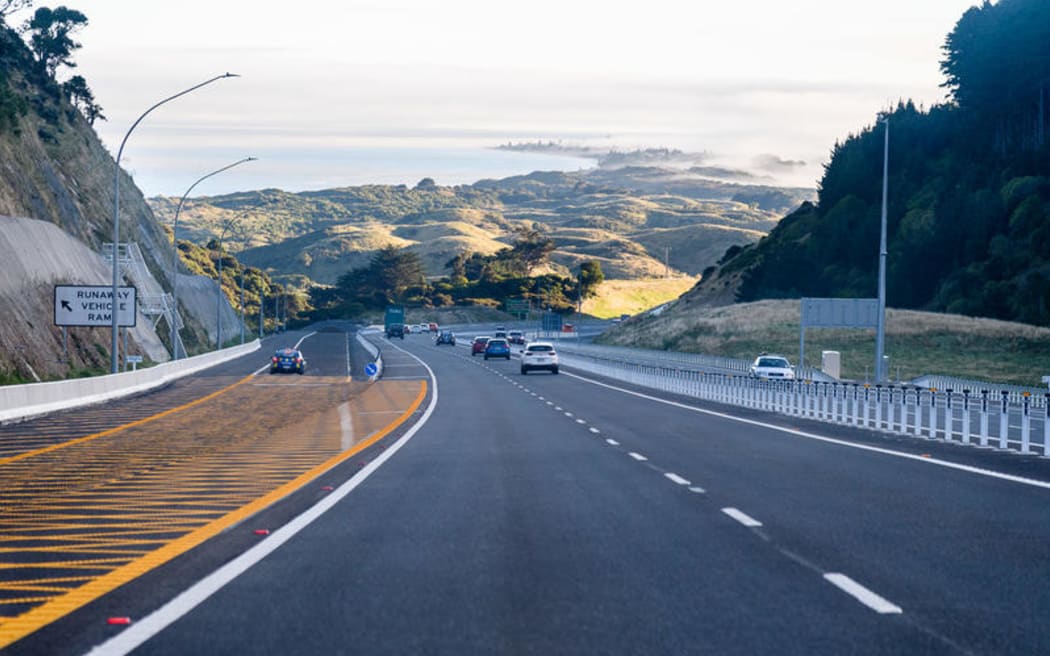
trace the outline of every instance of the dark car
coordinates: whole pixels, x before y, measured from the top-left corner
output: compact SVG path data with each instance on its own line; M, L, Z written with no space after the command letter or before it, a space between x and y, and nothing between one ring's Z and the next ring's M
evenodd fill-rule
M506 339L498 338L493 338L487 341L484 353L484 357L486 360L492 357L503 357L510 361L511 356L511 352L509 344Z
M443 330L438 333L435 343L437 345L447 344L455 347L456 339L454 333L450 330Z
M301 352L293 348L284 348L276 351L271 360L270 370L270 374L281 373L292 373L303 374L306 367L306 362Z
M473 339L472 346L472 356L481 353L484 355L487 343L491 338L487 336L478 336Z
M404 339L405 326L401 324L392 324L387 327L386 332L387 339L397 337Z

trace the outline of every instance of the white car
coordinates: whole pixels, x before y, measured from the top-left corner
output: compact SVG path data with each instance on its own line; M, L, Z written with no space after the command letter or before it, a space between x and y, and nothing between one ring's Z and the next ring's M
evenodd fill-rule
M521 374L525 375L531 370L547 370L554 374L558 374L559 370L559 365L558 356L556 351L554 345L548 342L531 342L526 345L522 353L521 362Z
M762 354L756 358L749 370L749 375L754 378L773 380L794 380L795 376L795 372L789 361L782 356L770 354Z

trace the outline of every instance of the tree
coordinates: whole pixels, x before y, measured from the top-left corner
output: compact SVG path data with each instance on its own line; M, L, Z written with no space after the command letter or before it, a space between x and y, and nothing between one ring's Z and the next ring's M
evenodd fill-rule
M515 232L517 236L507 258L513 273L524 276L531 276L533 270L549 260L550 253L555 249L554 242L534 225L530 227L524 226L518 227Z
M87 16L78 11L61 6L54 9L43 7L37 9L32 18L26 23L25 27L30 36L30 46L38 61L53 78L59 65L75 67L71 59L72 53L82 45L72 39L72 35L88 24Z
M581 267L579 280L580 296L584 299L591 298L597 294L598 286L605 280L600 261L596 260L589 260L582 263Z
M90 125L93 125L96 119L106 120L106 118L102 113L102 108L95 101L93 93L88 86L83 76L75 75L62 85L69 96L70 102L82 112Z
M12 14L20 10L29 8L33 5L33 0L0 0L0 22L4 21L8 15Z

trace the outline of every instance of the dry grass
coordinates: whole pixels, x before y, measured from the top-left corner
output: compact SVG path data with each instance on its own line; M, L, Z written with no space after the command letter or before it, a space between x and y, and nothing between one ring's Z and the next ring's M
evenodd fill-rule
M1042 375L1050 375L1050 329L1017 323L944 314L889 309L886 322L886 353L890 358L890 375L906 381L927 374L941 374L1005 383L1039 386ZM608 334L604 342L749 358L762 351L781 352L794 361L799 355L799 302L795 300L764 301L713 308L670 309L659 317L645 317L630 321ZM875 330L808 329L806 336L806 364L819 366L821 350L833 350L842 353L843 377L862 380L870 375L874 367Z
M636 314L676 299L696 283L696 279L689 277L640 280L624 280L614 279L603 282L598 291L598 296L583 303L583 313L600 318L611 318L626 314Z

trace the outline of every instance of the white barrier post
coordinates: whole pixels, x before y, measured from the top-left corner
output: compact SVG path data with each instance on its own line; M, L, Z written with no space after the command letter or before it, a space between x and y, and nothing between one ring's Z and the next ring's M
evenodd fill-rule
M945 441L951 442L954 429L954 415L952 405L954 390L949 388L945 390L946 392L945 417L944 425L945 427L944 433Z
M1030 416L1029 393L1024 391L1022 405L1022 422L1021 427L1022 431L1021 442L1021 453L1026 454L1030 453Z
M931 402L930 413L930 418L929 437L936 440L937 428L936 388L930 388L931 394L930 398Z
M1004 390L1001 393L1001 411L1000 422L999 445L999 449L1008 449L1008 417L1009 411L1008 398L1009 392Z
M970 427L971 418L970 417L969 401L970 389L963 389L963 405L962 428L962 443L969 445L971 440Z
M980 444L983 448L988 446L989 431L988 416L988 400L989 390L981 390L982 398L981 402L980 425Z

